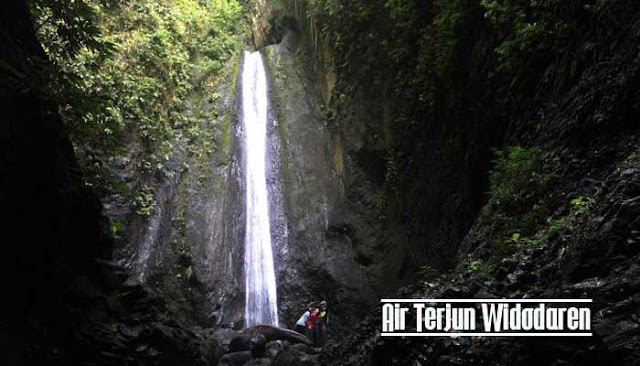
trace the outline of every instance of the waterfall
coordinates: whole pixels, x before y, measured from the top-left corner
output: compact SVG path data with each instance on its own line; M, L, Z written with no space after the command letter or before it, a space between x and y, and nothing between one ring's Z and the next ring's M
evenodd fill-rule
M269 201L267 192L266 171L267 152L266 148L267 132L267 115L268 101L265 70L260 52L245 52L244 64L242 78L242 102L244 138L246 203L245 264L244 263L246 282L245 320L247 327L258 324L278 325L276 285L271 238L269 212Z

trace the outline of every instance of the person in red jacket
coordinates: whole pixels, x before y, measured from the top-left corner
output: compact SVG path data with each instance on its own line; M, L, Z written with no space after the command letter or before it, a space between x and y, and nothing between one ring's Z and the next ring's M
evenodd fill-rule
M312 342L315 347L319 342L318 341L319 334L316 324L319 318L320 310L316 303L313 308L311 312L307 321L307 326L309 330L309 334Z

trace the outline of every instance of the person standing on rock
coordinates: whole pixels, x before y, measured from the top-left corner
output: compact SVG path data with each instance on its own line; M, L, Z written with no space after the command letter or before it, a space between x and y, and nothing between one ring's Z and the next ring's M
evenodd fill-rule
M309 332L307 330L307 323L311 314L313 310L313 303L309 303L311 304L308 304L307 311L300 317L296 323L295 330L299 333L309 336Z
M329 324L328 309L326 300L322 300L320 304L318 318L316 322L316 326L318 335L319 344L322 345L325 343L327 337Z
M315 347L319 345L319 333L317 325L318 319L320 312L320 307L316 303L309 309L311 309L309 317L307 321L307 325L309 333L309 337Z

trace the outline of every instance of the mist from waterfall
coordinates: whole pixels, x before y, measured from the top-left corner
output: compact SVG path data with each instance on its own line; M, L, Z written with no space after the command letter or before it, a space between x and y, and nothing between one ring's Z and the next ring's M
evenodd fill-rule
M246 207L245 256L246 297L245 306L245 323L247 327L258 324L278 325L276 284L271 237L269 213L269 202L267 190L266 173L267 152L266 148L267 134L267 116L268 102L266 76L263 61L259 52L245 52L242 80L242 101L244 140Z

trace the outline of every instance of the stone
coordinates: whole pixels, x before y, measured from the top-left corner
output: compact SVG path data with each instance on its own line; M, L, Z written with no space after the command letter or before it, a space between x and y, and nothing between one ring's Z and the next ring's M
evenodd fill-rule
M252 356L250 351L242 351L238 352L234 352L225 354L219 361L218 365L223 366L241 366L251 359Z

